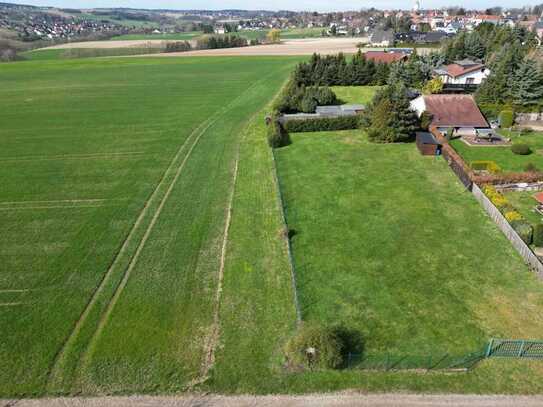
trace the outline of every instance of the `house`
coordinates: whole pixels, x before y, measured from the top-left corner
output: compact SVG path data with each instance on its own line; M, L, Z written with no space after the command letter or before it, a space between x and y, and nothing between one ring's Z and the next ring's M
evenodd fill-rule
M416 143L417 147L422 155L430 155L434 156L436 155L440 155L442 146L435 138L431 133L427 132L416 132Z
M412 42L420 44L434 43L438 43L450 35L446 32L442 30L440 31L434 31L426 32L414 31L399 33L396 34L395 37L397 41L406 42Z
M378 29L371 34L369 38L371 45L379 47L387 47L393 45L394 41L394 35L392 31L387 31Z
M477 136L477 129L488 129L490 126L479 109L472 95L423 95L411 101L411 108L416 112L419 117L426 111L432 115L432 120L431 125L436 127L444 136L450 128L454 129L456 135Z
M483 64L468 60L463 60L461 61L456 61L452 64L444 66L434 70L434 76L439 77L445 85L445 88L449 87L464 87L480 85L486 78L490 74L490 70ZM448 85L454 85L452 86L446 86Z
M378 51L368 51L364 53L365 59L371 60L376 63L381 63L390 64L396 62L405 61L409 58L409 54L402 52Z

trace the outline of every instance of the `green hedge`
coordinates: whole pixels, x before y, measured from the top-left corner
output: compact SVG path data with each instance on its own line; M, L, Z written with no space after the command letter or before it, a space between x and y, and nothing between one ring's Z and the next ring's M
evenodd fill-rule
M526 144L522 143L516 143L518 144L514 144L511 146L511 150L514 154L521 155L528 155L532 153L532 151L530 147Z
M533 228L530 223L524 220L518 220L512 222L511 225L513 228L519 235L524 242L529 245L532 243L533 235Z
M355 116L345 116L333 118L323 118L309 119L291 120L284 123L285 130L290 133L292 132L296 133L301 132L311 132L332 131L356 129L360 127L360 115Z
M268 125L267 136L270 147L275 148L279 148L290 144L290 137L288 133L284 128L277 120L276 118L272 118L271 122Z
M499 116L500 127L503 128L510 128L513 126L514 120L514 112L511 110L502 110Z
M534 229L533 238L533 242L536 247L543 247L543 224L537 224Z

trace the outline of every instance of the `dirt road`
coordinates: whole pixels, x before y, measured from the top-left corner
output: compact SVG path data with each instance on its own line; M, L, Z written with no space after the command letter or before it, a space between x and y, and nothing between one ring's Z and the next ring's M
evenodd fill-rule
M402 406L407 407L537 407L543 406L543 396L495 396L457 395L419 395L397 394L366 395L358 394L328 394L326 395L292 396L262 396L258 397L246 396L234 396L230 397L216 396L147 397L149 396L83 398L68 398L11 401L7 400L0 401L0 407L103 407L107 406L118 407L187 407L191 406L206 407L210 406L225 407L281 406L294 407L316 406L347 407L355 406L390 407Z

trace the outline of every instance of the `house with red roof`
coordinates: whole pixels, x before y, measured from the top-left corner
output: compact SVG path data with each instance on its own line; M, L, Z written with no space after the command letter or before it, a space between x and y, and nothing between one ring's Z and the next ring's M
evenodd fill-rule
M481 84L490 74L490 70L483 64L468 60L463 60L461 61L456 61L452 64L446 65L434 70L434 76L439 77L445 85L470 86L476 86Z
M489 129L490 126L478 107L472 95L464 95L440 94L438 95L423 95L411 101L411 108L416 112L419 117L425 112L431 113L432 117L431 125L435 126L442 134L446 134L449 128L453 128L456 135L475 136L478 130Z
M400 62L405 61L409 58L409 54L404 52L376 51L368 51L363 54L367 60L371 60L376 63L381 63L390 64L396 62Z

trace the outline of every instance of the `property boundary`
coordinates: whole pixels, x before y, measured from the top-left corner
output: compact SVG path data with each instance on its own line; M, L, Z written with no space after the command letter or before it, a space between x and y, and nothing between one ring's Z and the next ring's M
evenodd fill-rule
M539 278L543 279L543 265L536 255L532 251L528 245L524 242L501 213L485 195L481 190L477 184L473 183L471 189L474 196L508 239L527 264L537 273Z
M274 148L271 148L272 163L272 167L273 176L276 187L278 203L280 208L282 224L286 235L285 236L288 256L291 272L294 301L296 310L297 324L300 325L302 321L301 308L300 308L297 290L297 283L296 272L289 233L288 225L286 220L284 200L277 171L277 165Z

